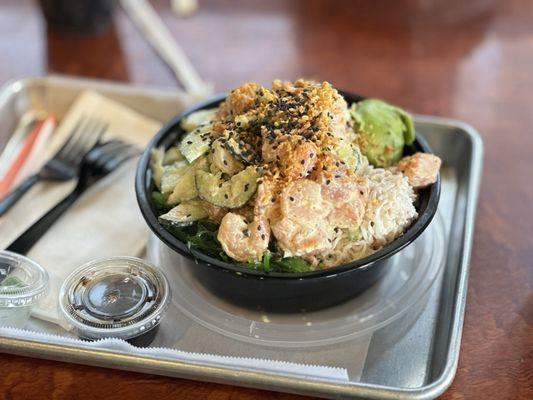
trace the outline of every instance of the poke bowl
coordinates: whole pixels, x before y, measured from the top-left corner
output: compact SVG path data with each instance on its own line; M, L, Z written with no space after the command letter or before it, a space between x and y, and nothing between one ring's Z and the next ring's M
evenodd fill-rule
M150 229L165 246L184 257L183 265L190 269L201 284L216 295L245 307L281 312L290 312L321 309L349 300L374 284L387 270L392 256L409 245L422 234L436 213L440 194L440 178L437 172L432 181L413 191L413 208L408 221L394 238L379 243L356 259L327 266L327 256L310 252L304 258L296 257L291 243L283 242L281 238L285 231L273 229L266 241L265 251L256 259L244 260L237 250L231 251L239 242L246 243L251 235L249 226L261 232L261 225L248 225L239 232L242 236L233 236L226 244L221 236L222 222L214 225L203 213L195 223L194 231L189 222L194 216L195 208L169 214L168 196L161 199L161 188L157 181L157 170L154 166L154 154L159 150L161 157L174 157L173 151L177 143L190 144L195 140L187 140L191 130L187 128L187 119L201 111L212 110L227 104L228 94L219 94L182 112L167 123L148 144L138 163L135 184L136 195L141 212ZM218 171L213 172L207 165L202 172L195 175L196 189L200 191L200 201L213 198L225 205L235 197L232 191L223 192L226 201L216 189L226 187L225 182L213 180L217 172L219 178L226 175ZM398 157L407 160L419 154L431 154L431 150L425 138L417 132L410 140L403 144ZM395 164L383 168L384 174L391 179L407 179L397 166L402 164ZM365 101L365 97L339 90L338 94L345 100L348 106ZM309 169L299 182L310 180L314 170ZM209 237L209 244L196 241L199 237ZM265 182L261 174L253 178L259 182L259 186ZM251 223L252 217L241 217L243 223ZM165 220L169 216L180 215L178 220ZM224 208L225 214L234 214L231 208ZM204 132L197 140L204 141L207 136ZM297 188L297 192L305 196L305 190ZM193 162L184 161L189 169ZM244 164L241 175L249 168ZM273 236L279 231L280 241ZM325 207L312 205L317 209ZM289 223L287 230L293 229ZM177 191L184 192L180 186Z

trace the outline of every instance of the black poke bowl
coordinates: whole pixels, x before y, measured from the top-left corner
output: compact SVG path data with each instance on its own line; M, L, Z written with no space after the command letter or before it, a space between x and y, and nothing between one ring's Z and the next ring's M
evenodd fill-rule
M245 307L280 312L293 312L303 310L316 310L335 305L353 298L374 284L385 273L393 255L412 243L427 227L436 213L440 195L440 175L435 183L419 191L416 207L419 216L402 235L369 256L341 265L316 271L299 273L269 272L254 269L241 264L222 261L192 249L173 235L159 222L157 209L152 200L151 194L154 188L149 166L151 149L162 146L166 149L177 142L184 132L180 126L181 119L198 110L216 107L225 99L226 94L221 94L192 107L170 120L155 136L146 147L138 163L135 184L137 200L143 216L152 232L172 251L185 257L185 262L181 264L189 268L199 282L210 291L220 297ZM405 148L404 155L420 152L431 153L431 149L423 136L417 132L415 142ZM340 92L349 104L365 99L360 96L341 91Z

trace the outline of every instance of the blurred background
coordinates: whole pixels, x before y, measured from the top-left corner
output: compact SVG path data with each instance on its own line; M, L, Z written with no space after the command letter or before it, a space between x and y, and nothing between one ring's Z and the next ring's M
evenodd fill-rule
M201 0L183 13L175 12L169 0L151 2L200 75L221 90L238 85L246 79L267 83L274 77L293 79L301 76L332 81L336 86L369 95L385 97L421 112L462 114L463 104L479 100L491 103L491 98L477 99L478 88L492 86L483 94L497 97L502 90L512 90L508 83L524 84L531 66L520 53L521 41L530 30L531 20L522 7L533 7L526 1L462 0L338 1L313 0L309 1L225 1ZM3 61L0 65L0 77L4 80L24 76L56 73L134 82L139 84L178 85L174 76L116 1L4 0L0 6L0 53ZM507 66L511 59L516 69L511 76ZM47 28L40 5L51 23Z

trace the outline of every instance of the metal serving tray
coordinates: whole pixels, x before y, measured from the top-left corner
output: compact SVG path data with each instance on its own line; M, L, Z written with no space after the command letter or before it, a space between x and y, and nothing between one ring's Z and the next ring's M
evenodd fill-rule
M420 399L433 398L443 393L453 380L457 366L465 304L474 221L481 169L482 143L478 133L467 124L454 120L425 116L415 116L416 129L425 135L435 152L443 159L442 182L442 196L438 211L445 222L448 240L445 249L445 267L425 299L426 303L408 324L397 321L380 329L372 334L362 369L358 375L346 381L277 373L267 370L239 368L220 364L163 359L140 354L81 347L25 338L0 336L0 350L7 353L113 368L172 376L332 398L413 398ZM151 117L163 121L172 117L186 96L173 90L135 87L107 82L51 76L18 80L7 84L0 94L0 149L4 145L21 115L28 109L43 108L54 112L61 118L78 93L87 89L95 90Z

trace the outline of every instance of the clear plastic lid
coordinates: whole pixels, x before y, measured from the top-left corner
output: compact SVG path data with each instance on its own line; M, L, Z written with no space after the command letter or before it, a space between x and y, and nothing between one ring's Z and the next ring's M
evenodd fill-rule
M233 339L249 343L276 348L297 348L332 345L352 340L371 333L406 315L409 310L415 315L425 303L426 296L444 265L446 242L444 222L438 213L428 228L417 240L400 252L393 256L385 274L376 284L351 300L322 310L298 313L278 313L254 310L231 303L211 292L198 281L193 270L200 267L191 261L177 254L157 239L149 241L147 257L158 265L165 266L175 297L173 301L179 311L198 324L212 331Z
M32 305L44 295L48 286L48 282L49 278L46 270L34 261L24 256L8 251L0 251L0 307L19 307Z
M60 290L59 301L60 313L69 326L73 330L81 337L91 339L97 339L109 337L128 339L141 335L158 325L170 301L170 292L168 282L160 270L143 260L132 257L112 257L93 261L82 266L72 273L64 282Z

